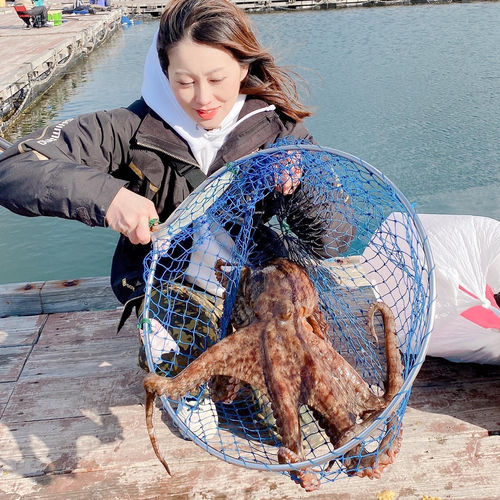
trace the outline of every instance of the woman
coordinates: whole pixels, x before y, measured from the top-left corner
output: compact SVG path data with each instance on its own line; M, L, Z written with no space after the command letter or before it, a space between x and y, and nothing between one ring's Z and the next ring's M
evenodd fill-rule
M126 305L124 319L133 306L140 307L144 293L143 260L150 250L150 221L164 221L196 186L226 163L263 148L281 138L288 136L311 141L312 137L301 122L311 113L299 102L295 82L259 44L245 15L227 0L172 0L162 15L159 30L147 57L141 98L128 107L87 114L35 132L20 140L0 156L0 204L18 214L29 216L45 215L78 220L90 226L108 226L121 234L112 263L111 282L115 295ZM285 203L298 205L290 218L290 225L316 256L325 257L334 256L348 247L354 231L346 216L347 210L330 220L321 220L322 205L307 200L307 194L300 184L300 169L296 168L280 189ZM270 241L263 225L272 215L272 211L264 211L266 215L254 223L263 227L263 241ZM347 199L339 199L339 205L347 205Z

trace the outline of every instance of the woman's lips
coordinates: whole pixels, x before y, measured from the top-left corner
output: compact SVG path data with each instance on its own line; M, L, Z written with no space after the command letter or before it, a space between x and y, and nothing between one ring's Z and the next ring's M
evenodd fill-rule
M201 118L205 120L209 120L213 118L216 114L218 110L218 108L212 108L214 109L203 110L197 109L196 112L200 117Z

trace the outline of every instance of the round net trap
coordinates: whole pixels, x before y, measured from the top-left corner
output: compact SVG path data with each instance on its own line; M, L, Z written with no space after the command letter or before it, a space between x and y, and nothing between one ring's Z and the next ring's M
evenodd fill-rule
M234 376L214 376L179 397L162 397L163 405L182 435L189 438L210 453L232 464L287 474L296 479L305 468L321 483L354 474L376 476L398 451L402 421L413 382L424 359L433 317L434 285L432 260L425 235L413 208L395 186L372 166L357 158L329 148L287 140L226 165L195 190L153 235L153 249L145 260L146 296L140 322L150 372L173 378L224 339L255 331L265 299L257 300L246 288L257 287L269 269L290 261L304 271L317 292L299 286L301 298L316 297L318 310L304 322L306 330L318 332L362 380L366 401L359 402L359 391L349 381L328 410L313 408L306 396L299 398L298 413L300 452L291 462L278 456L283 443L283 416L277 419L276 411L287 402L272 400L268 392ZM394 317L394 337L399 365L386 351L387 318L378 313L373 316L374 332L369 327L369 310L374 302L387 304ZM323 377L340 378L334 368L345 374L347 366L329 354L327 364L317 368ZM237 352L229 354L227 364L240 359L247 346L244 339ZM340 416L334 423L324 416L329 410L350 420L347 426ZM246 360L251 365L260 352L252 351L249 340ZM270 358L278 365L291 365L290 359ZM280 284L283 296L289 292L286 279ZM374 404L392 390L381 407ZM299 363L298 370L305 374L308 369ZM400 376L400 384L387 388ZM289 383L277 374L278 383Z

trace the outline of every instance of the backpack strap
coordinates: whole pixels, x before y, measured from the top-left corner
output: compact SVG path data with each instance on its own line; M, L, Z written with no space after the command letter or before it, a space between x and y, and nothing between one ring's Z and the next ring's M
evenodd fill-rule
M181 162L172 162L173 165L176 171L180 176L184 177L192 189L193 190L203 183L208 177L199 167L194 165Z

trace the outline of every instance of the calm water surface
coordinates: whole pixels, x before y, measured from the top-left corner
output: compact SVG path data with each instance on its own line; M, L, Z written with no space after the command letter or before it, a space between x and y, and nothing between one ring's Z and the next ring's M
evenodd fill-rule
M475 3L265 14L252 16L264 44L270 47L281 63L298 67L310 85L310 94L306 99L317 114L307 122L318 143L359 156L386 174L417 207L420 212L482 215L500 219L500 147L498 137L500 126L500 3ZM108 229L86 227L78 222L41 218L29 219L14 215L0 207L0 283L108 275L112 253L118 236ZM123 30L51 89L5 138L12 140L41 126L94 110L127 105L139 96L142 77L142 65L157 24L152 21Z

